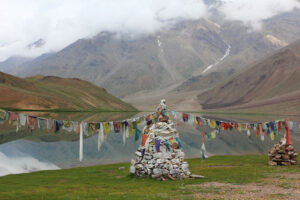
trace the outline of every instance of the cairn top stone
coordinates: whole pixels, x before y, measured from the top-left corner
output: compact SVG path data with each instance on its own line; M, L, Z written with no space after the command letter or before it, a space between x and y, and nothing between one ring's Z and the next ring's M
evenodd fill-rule
M162 109L166 109L167 108L166 104L166 100L164 99L162 99L158 107L157 106L157 110Z

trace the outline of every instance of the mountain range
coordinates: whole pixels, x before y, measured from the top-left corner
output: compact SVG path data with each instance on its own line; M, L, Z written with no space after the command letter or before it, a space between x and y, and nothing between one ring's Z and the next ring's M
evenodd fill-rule
M108 32L102 32L90 39L81 39L70 45L58 52L50 55L43 55L29 62L24 63L15 68L12 74L20 76L29 76L42 74L50 76L77 77L94 83L105 88L114 95L120 97L143 90L151 90L168 86L185 79L189 77L197 70L204 70L207 65L222 56L226 51L227 45L218 33L218 27L207 20L202 20L198 21L190 21L179 23L171 29L159 32L154 35L143 36L136 38L128 38L120 36L116 33Z
M265 59L276 51L288 45L295 43L299 38L300 28L300 14L299 10L295 10L295 11L279 15L264 21L261 29L254 31L236 21L222 21L222 19L214 19L220 26L222 37L231 46L229 55L223 60L218 59L216 62L210 65L211 69L203 73L203 71L199 74L195 73L189 78L175 85L176 86L160 92L138 93L135 95L128 96L122 99L131 103L138 108L142 109L143 108L149 109L154 106L153 102L157 102L159 98L164 97L174 110L191 110L191 111L203 109L197 95L220 85L230 80L245 70L250 68L259 61ZM271 107L268 112L272 110Z
M24 77L40 75L47 76L59 76L67 78L77 77L105 88L110 93L142 110L153 109L161 98L165 98L176 109L200 109L201 107L198 95L230 80L238 74L254 65L253 63L270 55L275 51L292 43L297 40L300 34L300 13L298 8L293 11L281 14L263 21L261 29L255 30L241 22L228 20L218 14L210 18L191 21L182 21L171 27L165 28L154 34L131 37L112 32L102 32L91 38L81 39L57 52L42 55L34 59L24 60L16 64L5 61L0 64L0 70L15 75Z

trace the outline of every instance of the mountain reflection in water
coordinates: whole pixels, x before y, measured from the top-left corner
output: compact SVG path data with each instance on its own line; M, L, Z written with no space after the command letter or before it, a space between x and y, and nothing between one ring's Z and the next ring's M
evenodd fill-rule
M7 121L0 125L0 176L12 173L21 173L47 169L69 168L72 167L121 162L129 162L133 156L140 142L134 140L134 134L123 143L123 138L122 133L118 133L110 132L107 136L99 151L98 150L98 134L92 135L88 137L84 136L83 147L83 161L79 163L79 134L72 132L60 131L57 133L45 133L41 130L37 129L31 132L25 127L21 128L16 134L16 128L12 126ZM262 154L267 152L273 144L277 142L283 135L283 132L275 136L275 140L271 141L267 135L264 142L260 138L255 136L255 132L251 131L251 136L247 137L245 132L229 131L221 131L216 138L205 142L205 144L208 155L223 154ZM30 115L65 120L94 122L120 120L144 114L146 113L117 113L112 113L24 113ZM199 128L193 125L181 123L178 129L186 157L201 157L201 133ZM240 122L257 122L274 120L284 118L279 116L226 116L216 115L210 117L215 119L230 120ZM299 134L290 134L294 146L299 152L300 142L300 138ZM204 132L211 131L210 127L203 127ZM141 131L145 123L141 123L139 127ZM298 121L300 119L291 119Z

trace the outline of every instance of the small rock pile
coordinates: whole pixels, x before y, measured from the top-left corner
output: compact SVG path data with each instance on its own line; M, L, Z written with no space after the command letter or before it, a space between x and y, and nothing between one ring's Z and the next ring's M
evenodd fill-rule
M295 151L293 146L289 144L287 144L285 138L282 138L279 142L279 143L274 145L270 151L268 155L269 157L269 165L275 166L278 165L286 165L284 166L291 165L296 165L297 163L297 155L298 155Z
M163 99L158 109L157 116L158 121L154 124L151 119L147 120L147 124L143 131L141 144L138 149L135 153L135 158L131 160L130 174L131 173L141 177L150 176L157 179L162 180L170 179L172 180L179 179L183 179L191 177L194 178L202 178L202 176L195 175L191 175L188 163L183 160L185 155L181 148L181 142L179 138L177 130L176 130L173 122L169 118L166 112L166 107Z

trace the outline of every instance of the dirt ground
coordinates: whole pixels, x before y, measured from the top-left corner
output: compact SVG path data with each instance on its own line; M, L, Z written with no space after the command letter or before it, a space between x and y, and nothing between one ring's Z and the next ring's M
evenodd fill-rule
M279 199L300 200L300 173L295 174L278 174L274 176L266 178L260 183L242 184L241 185L237 184L211 182L195 185L190 185L186 189L194 191L192 198L197 199L273 199Z

